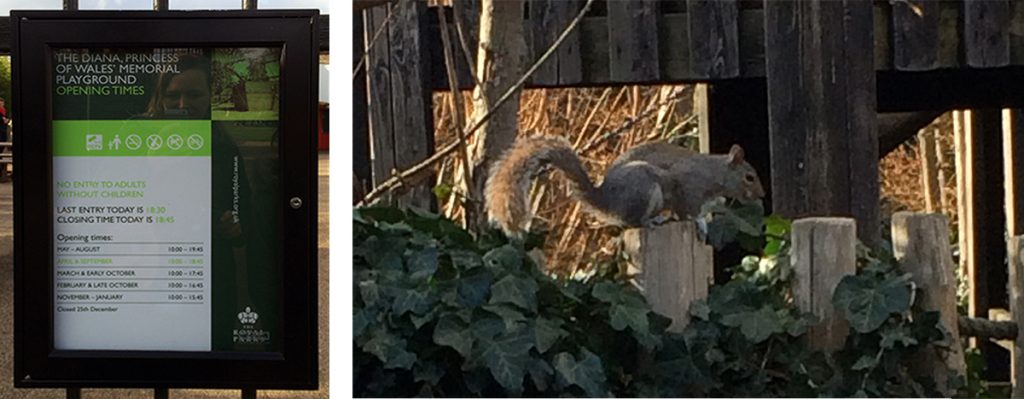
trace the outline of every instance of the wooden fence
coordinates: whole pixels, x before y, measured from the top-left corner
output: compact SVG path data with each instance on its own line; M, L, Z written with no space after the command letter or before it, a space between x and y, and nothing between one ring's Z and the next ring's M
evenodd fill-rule
M944 393L950 372L965 375L964 354L961 347L961 336L986 336L973 330L961 333L963 321L957 316L957 283L946 218L939 214L899 212L892 217L892 237L893 251L903 270L912 274L913 281L920 290L916 301L926 311L940 311L940 322L950 334L950 347L945 350L924 351L916 361L915 372L932 376ZM843 277L856 273L856 223L850 218L807 218L794 221L791 236L791 256L793 271L793 299L800 310L812 313L821 321L807 333L809 344L814 348L830 351L839 350L844 344L849 328L841 312L837 312L832 303L832 294ZM670 330L681 331L689 320L690 303L707 297L713 268L712 249L698 240L695 226L691 223L672 223L662 226L628 230L625 234L626 249L633 260L632 268L642 282L644 294L654 310L673 319ZM1013 321L1024 320L1024 235L1010 239L1012 316ZM1012 328L1000 335L1015 335L1012 358L1014 397L1024 397L1024 388L1017 384L1024 383L1024 339ZM985 320L966 320L981 324Z

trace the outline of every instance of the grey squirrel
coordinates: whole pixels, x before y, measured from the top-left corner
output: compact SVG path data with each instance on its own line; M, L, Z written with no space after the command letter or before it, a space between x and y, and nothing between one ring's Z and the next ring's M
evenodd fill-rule
M563 171L572 184L574 197L585 205L588 210L604 223L627 227L649 226L664 221L663 212L667 210L681 218L695 218L706 201L722 196L747 202L760 199L764 196L764 190L755 170L744 160L745 152L740 146L734 144L728 154L702 154L665 142L646 143L632 148L618 157L609 168L601 184L595 187L572 146L563 136L534 136L518 140L493 167L486 185L486 207L489 217L510 236L522 236L528 229L532 217L529 213L527 193L530 180L543 170L544 165L550 165Z

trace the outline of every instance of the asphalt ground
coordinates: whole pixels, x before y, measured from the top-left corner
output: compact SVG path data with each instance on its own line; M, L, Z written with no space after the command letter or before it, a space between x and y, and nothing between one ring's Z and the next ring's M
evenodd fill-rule
M0 399L64 399L67 391L60 389L18 389L13 387L13 256L12 251L13 229L13 191L12 182L0 182ZM318 216L319 312L319 341L320 385L317 391L258 391L258 398L300 398L328 398L328 253L329 213L328 200L329 161L326 152L319 155L318 188ZM153 399L153 389L92 389L86 388L82 390L82 399ZM240 390L219 390L171 389L168 396L173 399L240 398Z

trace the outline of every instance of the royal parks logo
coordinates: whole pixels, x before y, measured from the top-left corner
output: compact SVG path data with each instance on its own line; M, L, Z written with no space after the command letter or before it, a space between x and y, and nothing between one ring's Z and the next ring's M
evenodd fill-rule
M259 315L251 306L246 306L243 310L236 315L242 327L233 330L233 342L237 344L268 344L271 340L270 332L256 327Z

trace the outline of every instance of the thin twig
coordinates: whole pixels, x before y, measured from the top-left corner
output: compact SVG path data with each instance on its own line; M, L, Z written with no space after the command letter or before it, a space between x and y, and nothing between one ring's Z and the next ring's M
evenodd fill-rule
M458 141L443 148L425 160L391 177L365 196L359 205L364 205L373 203L383 195L404 185L403 180L407 180L411 177L426 173L439 160L447 156L461 146L463 141L471 135L490 119L496 110L518 92L530 77L555 51L570 33L579 23L590 8L594 0L588 0L582 10L548 49L523 75L520 79L501 96L490 109L468 129L464 132L463 139Z

